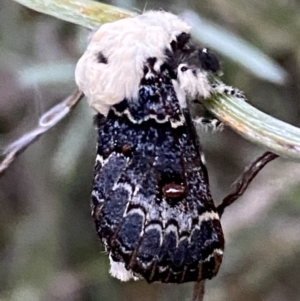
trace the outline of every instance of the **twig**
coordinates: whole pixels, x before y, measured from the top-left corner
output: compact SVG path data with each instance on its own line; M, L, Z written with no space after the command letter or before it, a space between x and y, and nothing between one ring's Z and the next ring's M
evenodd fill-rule
M70 95L63 101L55 106L45 113L40 117L38 126L34 129L21 137L9 145L1 156L5 156L0 165L0 178L5 171L10 165L17 157L21 153L31 144L39 138L43 134L49 130L63 119L76 105L84 96L82 92L77 89L77 90Z
M205 290L205 280L200 280L202 281L195 282L194 286L193 291L192 301L203 301Z
M224 212L225 208L229 206L237 200L246 190L252 181L255 177L263 168L266 164L275 159L279 157L279 156L271 152L265 152L265 153L254 161L245 171L242 175L236 182L235 188L234 191L225 197L222 202L217 208L217 210L220 216L221 217Z

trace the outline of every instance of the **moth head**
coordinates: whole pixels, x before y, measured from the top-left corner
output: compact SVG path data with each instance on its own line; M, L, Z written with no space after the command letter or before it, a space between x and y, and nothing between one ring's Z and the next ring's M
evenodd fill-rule
M209 97L211 88L211 85L208 78L210 72L214 73L218 73L220 70L220 66L219 61L215 55L211 53L207 48L202 48L193 50L189 47L187 50L183 49L181 55L177 70L177 76L179 83L180 88L185 92L187 97L192 99L205 98Z
M210 71L215 73L219 73L221 70L220 63L217 57L211 52L206 48L201 48L203 49L199 49L197 54L202 68L207 71Z

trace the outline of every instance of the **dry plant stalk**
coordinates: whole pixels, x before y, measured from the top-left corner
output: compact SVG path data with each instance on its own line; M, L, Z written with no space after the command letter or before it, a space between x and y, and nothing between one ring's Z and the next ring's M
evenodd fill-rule
M52 108L42 115L39 120L38 126L31 131L25 134L21 137L9 145L4 151L2 155L4 158L0 164L0 178L7 169L16 158L20 154L30 145L36 141L41 135L45 133L57 124L73 110L78 103L84 96L82 92L77 89L63 101Z

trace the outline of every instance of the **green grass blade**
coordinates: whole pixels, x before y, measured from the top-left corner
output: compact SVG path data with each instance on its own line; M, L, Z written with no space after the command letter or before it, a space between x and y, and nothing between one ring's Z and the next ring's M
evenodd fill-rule
M104 23L111 22L127 17L134 15L133 13L124 9L101 3L93 1L85 0L14 0L17 2L29 8L44 14L50 15L57 18L79 25L92 29L99 26Z

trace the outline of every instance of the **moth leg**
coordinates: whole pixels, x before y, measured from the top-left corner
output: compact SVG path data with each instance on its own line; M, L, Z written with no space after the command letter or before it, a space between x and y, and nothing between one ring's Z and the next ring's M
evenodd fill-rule
M209 129L210 130L214 133L215 132L222 131L224 128L224 124L219 120L211 113L203 107L203 113L201 117L199 117L193 118L194 124L200 126L206 133ZM217 83L219 84L212 84L212 88L211 92L213 93L217 93L225 95L246 101L248 101L247 100L243 92L236 88L231 86L228 86L222 83ZM201 104L201 102L195 101L199 104Z
M208 110L204 109L203 114L201 117L192 118L195 125L200 127L200 128L206 132L210 130L214 133L217 132L222 131L224 128L224 124L219 120L211 113Z
M222 84L212 84L212 93L217 93L224 94L228 96L237 98L242 100L247 101L247 100L243 92L240 90L234 87L225 85L226 84L220 83Z

